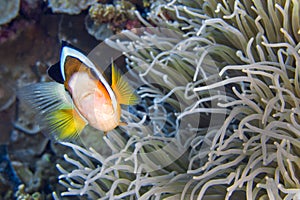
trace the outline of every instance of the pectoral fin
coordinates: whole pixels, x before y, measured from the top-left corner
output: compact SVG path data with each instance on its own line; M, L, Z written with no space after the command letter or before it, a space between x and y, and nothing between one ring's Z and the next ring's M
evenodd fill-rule
M112 84L111 86L116 96L117 100L119 104L130 105L134 105L138 103L138 98L134 93L133 89L132 88L124 79L121 75L120 72L115 69L114 64L112 64Z
M58 83L52 82L46 83L40 83L34 84L21 88L18 92L18 97L22 100L27 101L28 105L34 109L38 111L38 122L42 129L45 134L57 140L64 140L73 138L79 135L85 126L86 122L84 118L79 114L75 108L69 95L65 90L64 85Z
M75 109L70 108L66 108L64 109L60 109L52 112L46 115L46 117L45 121L48 125L48 130L52 133L53 133L56 140L66 140L73 139L79 136L79 135L82 131L86 125L86 122L82 118L77 112Z

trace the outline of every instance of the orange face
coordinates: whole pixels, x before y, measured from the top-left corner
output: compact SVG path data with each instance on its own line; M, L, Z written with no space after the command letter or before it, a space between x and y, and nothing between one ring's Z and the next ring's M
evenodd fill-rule
M72 75L68 81L68 89L72 96L73 101L76 107L80 113L88 122L93 127L106 132L111 130L118 126L120 121L120 117L121 111L120 106L121 105L117 104L117 109L114 109L111 99L107 91L101 82L97 80L90 76L90 74L84 71L80 71L72 74Z

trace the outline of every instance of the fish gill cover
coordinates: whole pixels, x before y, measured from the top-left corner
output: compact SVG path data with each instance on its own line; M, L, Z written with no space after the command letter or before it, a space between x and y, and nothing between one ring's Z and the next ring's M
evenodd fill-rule
M124 111L122 117L129 125L112 132L100 139L98 145L90 145L88 139L81 137L86 146L81 146L65 142L61 143L72 148L77 156L72 158L65 154L65 160L75 167L71 169L58 165L60 183L68 189L61 196L85 196L92 199L225 199L239 197L243 199L300 199L300 193L300 123L299 111L300 95L299 81L300 53L300 4L298 0L276 1L240 1L236 0L224 1L159 1L151 1L151 7L146 21L138 12L134 12L146 28L127 31L104 41L108 45L121 51L126 57L128 74L141 99L139 106L133 106Z

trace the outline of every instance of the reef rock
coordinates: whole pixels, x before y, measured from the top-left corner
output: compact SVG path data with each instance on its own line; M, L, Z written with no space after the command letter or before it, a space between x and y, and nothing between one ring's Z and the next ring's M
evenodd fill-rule
M73 1L65 0L49 0L49 5L48 5L52 10L53 12L58 13L75 14L79 14L81 11L86 9L91 5L97 2L97 0L71 0Z
M18 14L20 6L20 0L3 0L1 1L0 2L0 25L2 25L8 23L15 18Z

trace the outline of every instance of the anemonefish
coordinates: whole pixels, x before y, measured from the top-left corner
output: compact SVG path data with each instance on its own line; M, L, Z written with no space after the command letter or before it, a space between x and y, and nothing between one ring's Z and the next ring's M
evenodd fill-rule
M134 94L133 90L130 86L116 69L112 62L112 81L111 86L100 72L92 61L80 51L64 42L61 51L60 62L52 66L48 70L48 75L57 82L46 82L33 84L22 88L17 92L20 99L25 99L32 106L39 111L40 124L45 131L57 140L67 140L78 136L88 124L93 127L106 133L114 129L120 125L125 125L126 123L120 121L121 111L121 104L128 105L135 105L138 101L138 97Z

